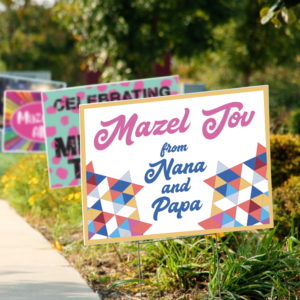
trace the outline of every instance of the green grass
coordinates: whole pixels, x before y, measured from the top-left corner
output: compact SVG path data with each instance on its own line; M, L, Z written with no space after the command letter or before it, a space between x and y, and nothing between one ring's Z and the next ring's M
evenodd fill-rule
M20 154L18 153L14 154L8 153L4 153L0 152L0 176L2 176L5 172L7 170L11 167L12 167L26 154Z
M219 276L216 267L210 275L209 290L209 294L211 298L215 297L220 295L222 299L263 299L297 299L297 295L300 291L300 241L292 236L288 237L282 241L277 240L275 236L276 230L269 230L259 233L242 233L230 234L227 240L218 245L218 251L221 257Z
M254 300L267 299L271 300L286 299L300 299L300 242L295 233L298 229L293 230L289 227L285 239L275 230L267 230L256 232L238 232L219 236L217 241L215 236L203 236L161 241L140 242L143 289L151 299L235 299ZM0 185L0 191L11 204L35 226L41 230L51 241L60 243L63 247L62 252L80 271L93 288L108 294L118 290L133 296L139 291L138 280L138 268L137 243L130 243L111 245L104 245L84 247L82 240L82 223L80 193L78 188L52 190L48 188L48 181L45 155L21 155L0 153L0 178L4 171L8 170L2 179L6 178ZM287 194L285 189L281 191L283 205L282 210L287 209L286 205L289 201L294 202L298 199L293 188L291 193ZM277 195L274 200L278 202L279 196Z

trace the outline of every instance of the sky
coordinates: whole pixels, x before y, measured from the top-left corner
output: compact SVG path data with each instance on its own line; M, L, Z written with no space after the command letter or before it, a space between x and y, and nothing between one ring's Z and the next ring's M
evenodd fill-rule
M53 6L56 1L57 0L34 0L31 2L37 3L39 5L43 5L47 7L49 7ZM5 10L5 6L0 1L0 11L4 11ZM21 0L18 1L14 1L17 3L21 3L19 4L21 5L25 2Z

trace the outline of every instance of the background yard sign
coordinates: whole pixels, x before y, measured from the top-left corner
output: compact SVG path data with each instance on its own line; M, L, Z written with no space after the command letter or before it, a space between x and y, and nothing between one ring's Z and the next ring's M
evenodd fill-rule
M179 87L178 76L163 77L101 84L70 88L53 91L48 91L43 93L43 107L46 130L46 145L50 184L52 188L75 186L80 185L80 151L79 146L80 142L79 137L79 105L89 103L123 100L179 94Z
M52 81L41 79L37 79L25 77L13 76L5 74L0 74L0 127L2 127L3 121L2 116L3 118L3 101L4 91L7 90L29 90L40 91L44 90L57 89L61 88L66 87L66 83L64 82L56 81Z
M84 219L84 244L92 244L158 238L197 235L199 234L268 228L273 227L272 202L271 198L268 99L268 86L244 88L165 97L122 102L104 103L80 106L83 213Z
M3 152L45 152L45 145L44 128L42 112L41 96L41 92L33 91L5 91L4 96L4 117L3 140L3 144L2 146Z

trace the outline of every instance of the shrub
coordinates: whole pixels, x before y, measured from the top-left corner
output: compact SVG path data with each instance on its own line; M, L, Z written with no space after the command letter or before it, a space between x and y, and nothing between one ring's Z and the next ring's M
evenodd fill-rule
M299 233L300 225L300 177L293 176L280 187L276 188L273 192L274 211L274 215L275 225L278 225L278 232L281 237L283 237L294 231Z
M65 225L69 228L81 226L81 202L80 191L78 187L59 189L49 189L47 165L45 154L29 154L24 156L19 160L9 169L5 173L1 178L0 183L0 187L1 193L20 214L32 217L38 217L42 219L51 219L51 234L55 240L61 232Z
M290 128L291 126L291 132L294 134L300 134L300 109L299 109L295 111L294 111L291 116L291 123Z
M211 252L211 245L207 239L199 237L188 238L162 241L147 243L143 248L145 254L143 257L143 261L146 271L150 276L155 278L156 285L159 290L164 290L168 291L175 290L186 290L197 287L202 288L206 285L208 278L208 271L210 263Z
M285 135L272 135L270 140L271 146L271 157L272 183L274 188L279 186L291 176L294 175L300 175L300 140L299 136Z
M224 242L219 245L219 251L221 254L220 273L215 266L210 274L209 293L210 299L221 299L225 300L234 299L251 299L255 300L274 299L296 299L300 291L300 263L299 259L300 253L300 241L292 236L280 242L275 239L275 230L271 231L269 230L262 233L247 233L231 234L231 239L227 240L228 248Z

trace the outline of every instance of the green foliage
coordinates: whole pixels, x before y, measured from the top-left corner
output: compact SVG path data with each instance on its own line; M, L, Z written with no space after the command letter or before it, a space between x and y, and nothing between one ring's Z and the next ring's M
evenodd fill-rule
M271 146L271 161L272 183L273 187L278 187L292 175L300 175L300 141L299 136L285 135L272 135L270 140Z
M218 251L221 252L220 275L215 267L210 274L209 293L212 300L220 295L222 300L233 299L253 299L257 300L270 299L295 299L300 290L300 263L299 259L300 251L300 242L292 236L281 242L277 241L275 237L275 230L259 234L257 233L249 233L231 234L226 242L219 244Z
M0 162L1 160L0 169L0 176L4 175L5 171L9 169L12 166L18 162L24 155L22 154L16 154L4 153L0 153Z
M196 290L201 291L207 291L206 295L196 295L201 299L268 299L294 299L300 291L300 241L292 235L279 242L275 236L276 230L270 230L259 233L231 233L221 239L215 236L209 236L205 238L189 238L149 243L143 246L143 263L146 269L145 276L149 277L149 282L153 282L152 276L155 270L155 286L162 291L180 290L192 292Z
M110 79L117 80L121 78L146 77L154 75L154 65L163 61L166 56L170 55L188 59L211 46L211 33L214 26L225 22L230 14L226 1L220 0L211 1L207 0L197 1L161 1L157 0L145 1L140 0L124 1L114 0L108 1L94 0L90 1L80 0L62 1L56 5L57 16L79 40L79 48L81 53L89 58L89 67L94 68L105 68L102 77L106 80Z
M294 13L295 6L299 5L299 1L297 0L278 0L275 1L273 0L258 1L264 4L263 8L261 8L260 12L261 20L261 24L265 24L271 21L277 29L278 28L282 25L282 21L285 23L289 23L295 21L296 17Z
M33 1L25 1L24 3L13 1L5 1L5 9L0 12L0 61L2 61L6 70L50 70L54 79L59 80L63 80L71 84L77 83L81 81L80 63L82 60L76 51L74 38L62 28L61 24L53 19L52 9L33 3Z
M282 238L292 232L299 232L300 228L300 176L293 176L288 180L281 186L273 190L274 214L275 224L279 225L278 226L278 233Z
M210 261L211 251L211 246L207 239L196 237L194 238L178 239L166 241L155 242L146 244L143 249L147 253L143 257L143 262L147 264L146 273L155 274L156 286L161 290L177 289L184 290L197 287L202 289L206 284L208 277L208 271L211 260Z
M291 116L291 132L294 134L298 134L299 136L300 132L300 109L293 111L293 112Z
M148 287L153 285L163 294L169 292L192 293L193 297L215 299L221 294L221 299L264 299L268 297L282 299L294 299L300 289L300 280L299 241L292 235L279 241L272 230L261 233L239 233L213 236L204 238L196 237L143 244L142 249L143 282ZM0 188L12 204L24 215L29 214L51 220L49 224L50 233L53 239L61 242L64 246L64 253L73 260L75 265L79 268L90 283L96 286L125 287L133 289L132 285L137 283L136 277L136 247L121 248L120 252L116 250L113 254L110 246L94 247L83 247L81 237L73 236L71 232L77 232L81 224L80 193L77 188L50 190L45 188L48 184L45 155L26 155L2 176ZM280 188L275 189L274 193L275 203L275 217L286 227L290 226L289 221L295 218L295 226L299 227L299 177L294 177ZM112 257L114 257L114 270L118 269L117 273L113 272L109 273L107 269L112 266ZM124 272L122 265L135 270ZM104 270L102 260L105 255L107 260ZM122 264L115 265L117 256ZM154 296L153 289L148 292ZM102 266L98 271L96 265ZM99 250L103 254L99 258ZM289 142L292 137L286 137ZM282 230L279 234L282 238Z
M64 228L77 228L81 223L81 205L79 188L53 189L49 189L48 176L48 170L46 164L46 158L44 154L28 154L23 156L16 163L6 170L5 174L1 177L0 186L1 193L20 214L25 215L31 215L35 217L50 218L52 222L51 233L54 238L58 238Z

